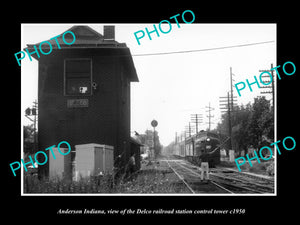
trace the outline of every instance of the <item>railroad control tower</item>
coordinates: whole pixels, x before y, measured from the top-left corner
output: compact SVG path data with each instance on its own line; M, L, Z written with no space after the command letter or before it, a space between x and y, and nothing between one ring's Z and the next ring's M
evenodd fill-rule
M125 43L120 43L115 40L115 26L104 26L103 35L88 26L72 26L68 31L73 32L77 40L71 45L66 45L64 41L71 43L74 37L66 35L62 41L62 34L57 39L46 40L52 44L52 52L48 55L30 55L38 61L38 102L39 106L38 127L38 149L43 150L64 140L70 143L73 152L76 145L91 143L103 144L113 146L114 150L114 157L121 155L121 166L128 162L130 155L130 148L132 144L130 140L130 82L138 82L138 78L130 51ZM49 176L49 165L39 166L39 177ZM33 45L28 44L27 51L34 52L34 45L39 46L38 43Z

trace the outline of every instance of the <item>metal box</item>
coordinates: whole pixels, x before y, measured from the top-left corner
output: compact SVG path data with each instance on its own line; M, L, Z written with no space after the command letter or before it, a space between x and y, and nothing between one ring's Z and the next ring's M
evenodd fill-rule
M72 177L72 172L71 155L71 151L69 154L65 155L60 154L58 150L58 148L52 148L53 152L54 156L55 154L55 160L51 152L49 150L49 178L53 180L54 179L71 179ZM69 148L60 148L60 151L64 153L67 153L69 150Z
M75 145L76 156L75 159L75 180L78 180L78 178L84 178L92 176L97 176L103 174L110 174L113 172L114 160L114 148L113 146L91 143L88 144Z

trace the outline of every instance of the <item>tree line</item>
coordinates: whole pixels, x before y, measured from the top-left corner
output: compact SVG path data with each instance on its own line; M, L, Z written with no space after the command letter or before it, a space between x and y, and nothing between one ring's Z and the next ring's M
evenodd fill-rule
M253 104L249 103L245 105L235 106L231 112L232 141L232 149L240 153L243 149L247 153L248 148L252 146L256 149L258 149L273 142L274 138L274 110L269 100L268 100L263 96L255 98ZM220 134L221 141L226 139L229 135L229 118L228 111L222 115L221 122L217 125L216 132ZM230 146L228 141L224 146L227 151Z

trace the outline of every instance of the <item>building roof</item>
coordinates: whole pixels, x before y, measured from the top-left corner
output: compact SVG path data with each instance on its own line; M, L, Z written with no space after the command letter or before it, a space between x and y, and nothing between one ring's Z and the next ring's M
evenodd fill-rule
M138 146L145 146L141 143L139 142L141 141L134 139L136 138L130 137L130 143Z
M58 44L60 45L61 49L70 48L91 47L95 48L100 47L98 48L109 47L127 47L125 43L120 43L114 40L110 39L104 39L104 36L91 28L88 26L72 26L72 27L59 35L57 35L58 37L54 39L52 39L53 37L48 40L45 40L51 43L53 49L58 49ZM75 42L71 45L67 45L63 40L63 34L68 31L70 31L74 33L76 38ZM69 43L73 42L73 36L69 33L64 36L65 41ZM28 48L28 49L33 48L34 45L38 48L41 42L34 44L27 44ZM44 50L45 49L49 48L49 45L45 44L42 46Z
M120 43L114 40L114 38L105 38L105 36L99 33L88 26L73 26L61 34L56 38L51 37L50 39L45 41L50 42L52 46L52 50L56 50L60 51L66 49L110 49L113 51L112 55L117 55L121 57L121 60L125 68L128 72L128 78L132 81L138 81L138 79L131 54L129 49L126 45L126 43ZM29 52L34 52L34 45L38 49L41 42L34 44L27 44L27 48ZM76 38L75 42L70 45L65 44L63 40L63 35L65 32L64 38L67 43L71 43L74 39L71 33L65 33L69 31L73 32ZM43 44L41 47L44 52L48 52L50 47L48 44ZM39 60L36 54L30 55L37 60ZM114 27L110 26L113 30L113 37L114 35ZM43 54L40 54L40 58L44 56Z

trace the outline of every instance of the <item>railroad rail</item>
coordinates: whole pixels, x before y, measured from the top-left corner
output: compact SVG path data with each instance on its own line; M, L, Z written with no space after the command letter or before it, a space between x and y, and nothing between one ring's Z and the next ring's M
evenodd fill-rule
M170 165L169 161L167 161L168 165L171 169L178 177L186 186L194 195L195 193L195 191L189 186L191 185L187 185L189 184L184 180L184 178L179 175L181 174L177 174L179 173Z
M169 167L185 185L190 191L190 192L194 194L201 193L227 193L234 194L233 192L218 184L213 181L208 182L204 184L205 186L202 185L203 183L200 180L200 174L193 171L186 167L180 164L181 160L164 160L162 161L166 161Z
M225 184L229 183L228 185L235 187L237 186L254 193L274 193L274 180L269 180L271 179L264 178L249 174L243 173L225 168L218 168L216 169L211 171L210 175L215 179L219 180Z
M250 174L241 173L228 168L214 168L210 170L209 188L207 187L201 190L201 184L203 184L200 180L201 175L200 174L201 168L189 163L183 160L172 160L168 159L164 161L166 161L171 169L188 188L192 193L217 193L219 190L219 193L242 194L266 194L274 193L274 180L265 178L260 176L260 177ZM212 187L213 184L217 189Z

